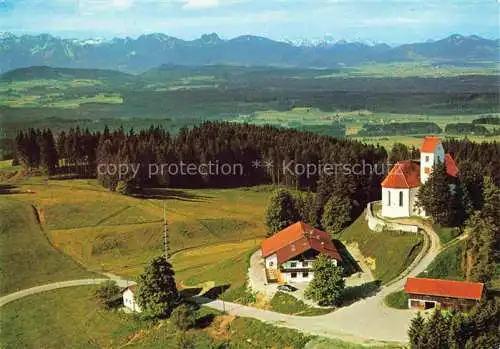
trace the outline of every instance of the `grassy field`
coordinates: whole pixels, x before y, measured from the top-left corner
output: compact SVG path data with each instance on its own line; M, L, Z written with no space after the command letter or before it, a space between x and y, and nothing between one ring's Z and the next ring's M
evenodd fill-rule
M385 283L391 280L404 270L418 254L423 244L422 237L418 234L395 232L373 232L368 227L363 214L340 235L340 239L347 244L356 243L364 256L367 263L372 269L375 277Z
M419 277L424 277L442 279L462 280L464 279L461 267L462 254L465 246L465 241L461 241L452 245L438 255L429 266L426 271L420 274Z
M108 272L133 278L139 275L148 261L163 252L163 201L165 205L169 224L169 242L178 282L188 285L210 282L219 285L231 285L232 290L244 286L249 253L255 250L265 235L264 212L271 187L231 189L181 190L160 190L153 193L163 199L128 197L106 191L93 180L46 181L36 177L15 182L18 188L8 197L39 207L41 219L47 229L47 234L52 244L58 249L91 270Z
M1 267L0 282L0 294L5 294L34 286L51 282L91 277L95 277L97 275L87 271L72 260L52 247L49 242L37 219L34 209L31 205L0 196L0 263Z
M287 314L291 314L303 316L314 316L326 314L332 311L334 308L314 308L309 306L303 302L290 295L280 291L278 291L273 297L270 302L271 310L278 312Z
M2 315L0 319L2 348L16 349L25 348L49 348L53 349L64 348L144 348L153 349L158 348L179 349L178 338L179 332L169 320L156 323L152 323L132 314L128 314L118 311L106 311L100 308L93 295L95 288L84 286L53 291L31 296L11 303L2 308ZM197 311L197 326L185 334L194 346L201 349L214 348L223 343L228 344L230 348L285 348L289 349L314 348L359 349L372 347L347 343L338 340L322 339L302 334L294 330L276 327L253 319L232 317L206 308L202 308ZM399 348L395 346L379 346L375 348Z
M408 301L409 297L408 296L404 290L399 290L401 291L394 292L386 296L384 300L385 304L390 307L398 309L408 309Z
M251 114L240 115L230 120L234 122L248 123L258 125L272 125L280 127L292 128L316 132L320 130L328 135L328 129L332 127L331 135L336 136L338 132L334 125L338 123L345 125L345 132L347 136L365 143L378 144L390 149L394 143L403 143L409 146L421 147L422 135L375 136L357 136L356 134L364 124L382 124L412 122L433 122L443 129L450 123L469 123L483 114L428 115L422 114L389 113L375 112L365 110L326 112L315 108L303 107L296 107L287 111L270 110L266 111L257 111ZM441 138L467 138L476 142L500 140L500 136L467 135L461 134L442 134Z

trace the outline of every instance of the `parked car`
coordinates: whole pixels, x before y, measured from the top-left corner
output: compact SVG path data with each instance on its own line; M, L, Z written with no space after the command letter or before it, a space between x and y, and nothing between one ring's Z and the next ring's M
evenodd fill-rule
M292 292L296 291L298 289L288 284L282 284L284 285L279 285L277 288L279 291Z

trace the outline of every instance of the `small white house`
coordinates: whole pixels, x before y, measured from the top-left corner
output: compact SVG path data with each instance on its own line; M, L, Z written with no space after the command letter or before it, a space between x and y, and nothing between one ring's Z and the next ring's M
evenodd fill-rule
M391 218L406 217L417 215L426 217L423 209L417 206L417 197L420 186L427 181L432 171L434 165L440 162L445 164L448 175L454 177L458 177L458 169L453 159L450 154L445 154L443 146L439 138L434 136L424 137L424 141L420 150L421 154L420 161L416 160L405 160L397 162L392 168L387 176L382 183L382 216Z
M138 304L136 303L134 295L136 292L136 285L131 285L122 290L122 294L123 302L124 307L131 310L132 311L137 312L141 312L141 310Z

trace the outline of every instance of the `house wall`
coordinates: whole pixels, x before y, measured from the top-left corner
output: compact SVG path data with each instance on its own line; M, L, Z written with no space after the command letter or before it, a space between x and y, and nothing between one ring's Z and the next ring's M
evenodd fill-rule
M269 269L276 269L278 268L277 255L275 254L273 254L265 258L265 267Z
M310 282L313 278L313 272L309 271L305 271L301 270L302 271L287 271L281 272L283 278L286 283L299 283ZM303 276L305 275L302 273L307 273L307 276ZM296 275L293 278L292 275Z
M124 291L122 296L123 300L123 305L127 308L132 310L133 311L141 312L141 310L139 306L135 301L134 294L130 289L128 289Z
M410 189L382 188L382 216L389 217L408 217L411 215L410 204ZM402 200L402 205L400 205L400 192L403 195Z
M430 302L434 304L436 308L447 309L468 310L478 303L476 300L436 296L426 295L409 294L408 307L414 310L421 310L425 309L425 302Z
M314 261L315 260L306 260L300 261L302 260L295 260L293 259L288 261L281 264L281 268L286 269L309 269L311 268Z

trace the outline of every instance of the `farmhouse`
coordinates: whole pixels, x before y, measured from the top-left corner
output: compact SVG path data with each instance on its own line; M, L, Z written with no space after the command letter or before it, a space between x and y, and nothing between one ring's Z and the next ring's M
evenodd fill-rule
M141 312L141 310L139 306L135 301L134 295L136 292L136 285L131 285L122 290L122 294L123 302L124 307L131 310L132 311L137 312Z
M448 175L454 177L458 177L458 169L453 159L450 154L445 154L442 144L439 137L432 136L424 137L424 141L420 150L421 154L420 161L412 160L408 160L400 161L395 164L381 184L382 188L382 216L389 217L408 217L414 215L425 216L425 213L416 203L417 196L420 186L427 181L432 171L434 165L440 162L445 164Z
M408 278L404 288L409 297L408 304L409 308L415 310L422 310L436 308L448 309L452 308L456 309L467 310L471 308L481 300L485 292L485 288L483 283L470 282L446 280L422 278Z
M261 249L265 264L266 275L268 282L290 283L309 282L313 279L312 264L319 254L330 256L337 266L341 261L341 257L337 250L330 239L328 233L317 229L303 222L298 222L291 225L262 242Z

